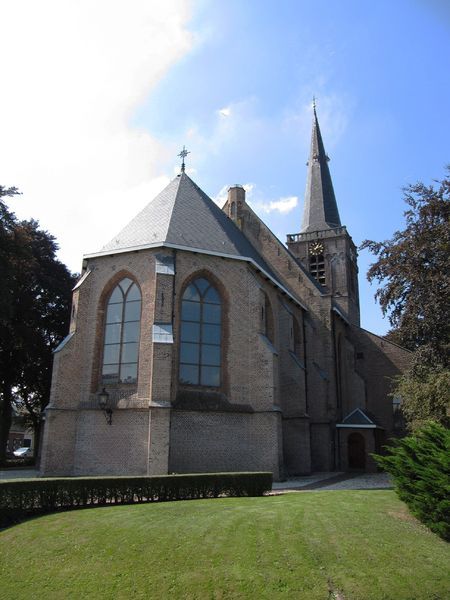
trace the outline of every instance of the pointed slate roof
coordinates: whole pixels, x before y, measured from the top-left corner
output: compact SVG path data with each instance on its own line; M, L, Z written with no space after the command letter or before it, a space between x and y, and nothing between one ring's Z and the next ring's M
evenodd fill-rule
M336 424L336 428L374 428L381 428L377 422L374 416L368 411L360 408L356 408L351 412L343 419L341 423Z
M234 223L183 171L170 182L166 188L157 196L127 225L107 244L102 248L101 253L112 253L130 251L140 247L165 244L195 250L203 250L213 253L226 254L231 256L252 258L266 270L270 269L259 254Z
M339 214L328 164L329 159L326 154L321 134L315 106L314 110L310 154L308 164L307 180L301 233L324 230L341 226Z
M278 279L262 257L236 225L190 178L186 173L182 172L108 243L99 252L85 255L85 258L133 251L146 248L163 246L245 260L251 263L266 275L298 304L299 303Z

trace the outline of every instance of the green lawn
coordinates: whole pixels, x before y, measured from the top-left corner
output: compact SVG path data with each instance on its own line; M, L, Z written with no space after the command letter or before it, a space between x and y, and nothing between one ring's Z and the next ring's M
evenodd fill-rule
M0 598L11 600L46 598L100 599L169 598L278 598L324 600L330 598L392 600L445 600L450 598L450 547L411 517L392 491L336 491L295 493L271 497L204 500L92 509L49 515L23 523L0 533Z

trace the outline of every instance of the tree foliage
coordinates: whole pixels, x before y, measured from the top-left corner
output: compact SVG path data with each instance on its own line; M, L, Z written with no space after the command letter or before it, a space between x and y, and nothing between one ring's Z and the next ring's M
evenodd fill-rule
M409 207L405 213L406 225L404 230L395 232L392 239L379 242L369 240L363 241L362 248L367 248L377 257L377 261L370 266L367 277L370 282L375 281L382 285L378 288L376 295L384 314L388 314L390 323L394 330L391 334L391 338L412 351L423 347L422 360L426 357L425 348L429 351L429 362L436 360L441 364L448 367L448 358L450 335L450 305L449 301L450 283L449 255L450 249L450 166L447 175L436 187L418 183L404 188L405 200Z
M447 176L434 187L418 183L405 188L405 201L409 207L405 213L406 225L404 230L395 232L392 238L383 242L365 241L361 248L368 248L378 259L369 269L367 277L370 282L375 281L381 284L376 293L384 314L388 314L393 329L386 335L387 339L408 348L414 352L409 370L397 379L394 394L402 399L402 413L410 430L415 430L428 421L433 421L449 426L447 412L450 405L449 367L450 331L450 270L449 265L450 243L450 166Z
M428 425L413 435L397 441L396 445L388 448L386 456L374 456L380 466L392 475L398 495L408 506L413 514L429 527L433 531L450 542L450 430L434 423Z
M426 364L420 366L416 356L413 368L396 380L395 395L402 399L401 410L410 431L417 431L430 421L450 427L450 419L448 414L450 387L450 370L437 367L431 367Z
M17 194L17 188L0 188L0 277L2 282L0 299L0 461L4 458L14 403L25 409L37 434L38 433L41 411L48 402L51 382L52 352L67 332L71 295L74 279L66 267L56 257L57 245L53 236L40 229L37 221L19 221L1 198Z

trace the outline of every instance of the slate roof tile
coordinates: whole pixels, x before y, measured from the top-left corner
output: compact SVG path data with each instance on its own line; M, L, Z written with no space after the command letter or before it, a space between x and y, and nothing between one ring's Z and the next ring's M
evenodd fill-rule
M326 154L317 116L315 108L314 113L310 152L308 163L307 179L303 217L302 222L301 233L324 230L341 226L339 214L328 163L329 159Z
M108 243L104 246L99 254L126 252L141 247L169 244L195 250L224 254L237 258L249 258L276 280L277 278L262 257L236 225L184 172L171 181L165 189L157 196Z

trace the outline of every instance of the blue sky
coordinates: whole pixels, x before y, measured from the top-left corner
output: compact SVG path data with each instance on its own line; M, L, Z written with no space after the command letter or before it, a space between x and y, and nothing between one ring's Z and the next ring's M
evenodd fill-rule
M82 254L100 249L173 175L178 163L176 155L184 143L191 152L187 162L192 177L205 192L219 201L227 184L246 183L254 209L281 239L300 230L311 125L311 99L314 94L341 216L357 246L365 239L384 240L403 224L402 188L405 184L441 178L448 161L450 86L450 9L447 1L413 0L366 2L354 0L302 1L232 1L104 2L101 10L82 0L75 7L71 2L43 0L35 19L42 19L41 35L35 34L33 14L24 20L11 1L1 16L12 36L6 40L12 61L11 73L14 80L11 102L1 109L12 141L4 137L2 160L6 167L4 185L17 185L25 194L14 208L20 216L34 216L59 239L62 259L78 271ZM364 281L370 257L363 252L359 257L362 325L382 335L389 327L372 299L375 290ZM38 55L33 69L39 76L31 91L25 85L31 55ZM18 43L15 28L24 36Z

